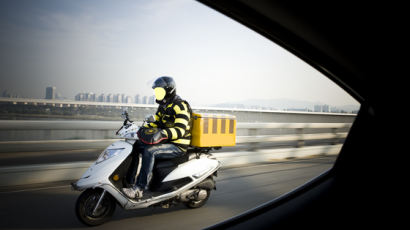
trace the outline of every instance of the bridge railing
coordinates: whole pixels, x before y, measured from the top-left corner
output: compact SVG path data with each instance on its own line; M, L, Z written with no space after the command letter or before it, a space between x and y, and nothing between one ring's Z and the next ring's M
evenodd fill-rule
M346 138L348 130L351 126L351 123L238 123L238 129L243 129L247 130L248 135L244 136L237 136L237 143L247 143L250 145L250 149L253 150L257 148L259 143L273 142L277 142L296 141L296 147L302 147L305 143L305 141L312 140L333 140L332 144L333 143L338 143L342 139ZM277 129L284 130L282 129L294 130L293 134L262 135L259 135L260 130L264 130L265 129ZM306 130L330 130L330 132L308 133L307 134Z
M340 142L346 135L352 123L237 123L237 147L230 148L224 148L220 151L214 152L213 155L222 163L222 167L240 167L247 164L263 163L280 160L308 157L318 155L335 155L339 153L341 146ZM0 167L0 187L55 182L60 181L77 180L93 162L89 161L79 161L74 158L72 162L9 166ZM82 139L74 140L26 140L0 141L0 159L5 159L30 155L32 151L42 155L57 154L59 150L73 152L78 149L81 154L86 149L102 149L118 139ZM22 134L27 131L46 130L53 132L55 130L63 132L67 130L91 130L113 132L121 126L121 122L93 121L0 121L0 132L17 131ZM309 140L323 140L320 144L312 146L302 146ZM291 142L297 146L286 147L282 146L281 142ZM268 147L275 146L273 149Z
M295 147L300 147L304 146L306 141L317 140L328 140L328 144L336 144L345 138L352 123L237 123L238 135L236 139L237 144L246 145L248 150L254 150L262 147L261 143L295 142ZM6 120L0 120L0 130L4 131L11 130L18 130L22 131L29 130L88 130L115 131L120 127L122 122L118 121L64 121L18 120L14 121ZM118 139L86 139L64 140L26 140L0 141L0 152L35 151L62 150L70 150L86 148L104 148L111 142ZM275 130L277 134L268 134Z

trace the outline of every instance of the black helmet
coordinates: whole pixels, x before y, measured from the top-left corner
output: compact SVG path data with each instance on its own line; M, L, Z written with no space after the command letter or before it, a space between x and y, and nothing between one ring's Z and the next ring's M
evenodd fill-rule
M164 76L157 78L151 87L155 90L156 102L159 104L165 104L176 95L176 86L175 82L172 77ZM158 88L157 90L155 89Z

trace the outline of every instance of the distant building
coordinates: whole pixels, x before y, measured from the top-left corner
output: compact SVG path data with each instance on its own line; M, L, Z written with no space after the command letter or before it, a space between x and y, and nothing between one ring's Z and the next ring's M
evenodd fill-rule
M143 96L142 99L142 104L147 104L148 97L147 96Z
M314 105L314 112L324 112L328 113L332 110L330 110L330 106L325 104L321 105Z
M133 102L132 99L132 97L130 96L126 96L123 102L124 103L128 103L128 104Z
M339 113L342 111L336 107L331 107L330 112L333 113Z
M136 104L140 104L140 97L138 93L136 96L135 94L134 103Z
M322 112L322 105L314 105L314 112Z
M99 95L97 99L98 102L105 102L106 100L105 94L103 93Z
M75 96L75 100L78 101L84 101L84 94L83 93L79 93Z
M96 94L94 93L90 93L90 101L96 101L97 97L96 99Z
M330 108L329 105L323 105L322 108L322 112L330 113L328 112L330 112Z
M2 97L7 97L8 98L12 97L10 92L9 92L6 90L4 90L2 94Z
M52 86L48 87L46 87L46 94L45 99L55 99L56 97L56 87Z
M107 95L106 98L106 102L113 102L113 96L111 93Z
M91 102L96 101L96 98L95 93L89 92L85 94L85 100L88 101L93 101Z
M155 99L156 101L155 96L151 96L150 98L149 96L148 104L155 104Z
M117 103L121 102L121 95L119 94L114 94L113 97L113 101L111 102Z

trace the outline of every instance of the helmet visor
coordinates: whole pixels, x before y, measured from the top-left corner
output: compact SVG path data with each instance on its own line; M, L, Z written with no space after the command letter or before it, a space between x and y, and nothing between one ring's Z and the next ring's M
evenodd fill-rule
M154 90L157 86L158 87L166 88L168 86L168 82L165 80L168 78L164 77L159 77L161 78L157 78L153 84L152 87Z
M166 94L166 92L164 88L160 87L156 87L154 90L154 95L155 93L156 100L160 101L164 99Z

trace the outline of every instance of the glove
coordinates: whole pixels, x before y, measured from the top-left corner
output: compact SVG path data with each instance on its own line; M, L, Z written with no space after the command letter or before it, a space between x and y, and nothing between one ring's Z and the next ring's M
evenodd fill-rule
M142 142L146 144L153 145L165 142L168 138L166 132L163 130L156 128L149 128L141 127L138 131L137 133L138 137Z
M167 138L168 140L168 135L166 131L165 130L161 130L161 132L159 132L163 135L162 136Z

